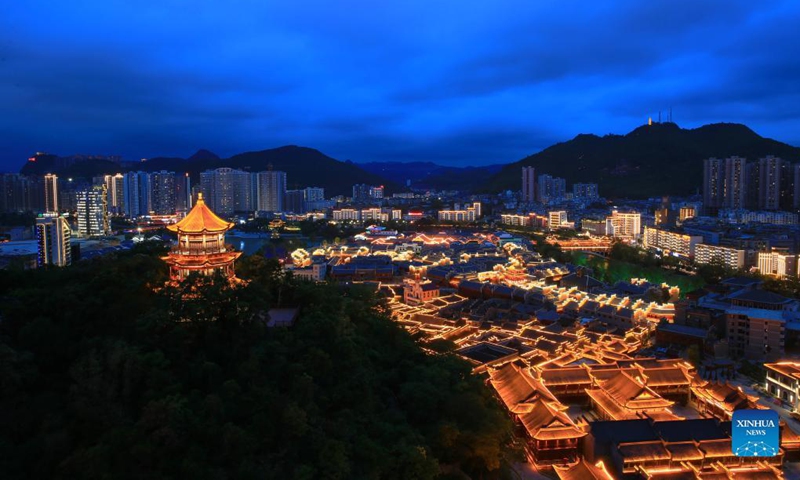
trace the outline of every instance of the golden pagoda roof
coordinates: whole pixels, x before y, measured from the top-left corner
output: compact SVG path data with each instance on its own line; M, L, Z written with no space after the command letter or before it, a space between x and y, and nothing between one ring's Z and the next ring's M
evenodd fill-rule
M233 223L227 222L216 215L205 203L200 192L196 204L192 209L182 220L175 224L167 227L170 231L184 233L212 233L223 232L233 227Z

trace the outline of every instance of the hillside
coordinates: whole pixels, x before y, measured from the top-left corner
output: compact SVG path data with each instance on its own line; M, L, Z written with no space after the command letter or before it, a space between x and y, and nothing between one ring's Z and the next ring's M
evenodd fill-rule
M176 287L152 288L165 282L168 267L158 258L164 251L139 249L63 268L0 272L0 348L3 372L0 394L0 470L4 479L74 478L91 479L346 479L350 478L437 479L443 467L454 474L450 478L509 478L501 454L515 455L507 445L513 427L480 377L470 374L472 366L453 355L428 355L387 314L370 289L293 281L280 275L280 264L255 255L240 258L236 271L249 282L234 290L226 280L203 277ZM292 328L263 328L269 308L302 305L300 317Z
M693 193L702 187L702 160L709 157L742 156L751 160L767 155L775 155L794 162L800 161L800 148L762 137L744 125L724 123L706 125L695 129L683 129L672 122L642 126L625 135L607 135L603 137L589 134L582 134L569 141L557 144L505 167L485 183L481 190L492 192L508 189L517 190L521 189L521 167L534 166L539 174L543 173L566 178L568 185L577 182L594 182L599 184L601 195L611 198L618 197L642 198L668 194L680 195Z
M336 160L314 149L296 146L284 146L278 148L239 154L226 159L221 159L213 153L202 149L187 159L168 157L156 157L143 162L128 162L121 165L106 160L90 160L74 164L67 168L59 168L57 157L51 156L32 162L26 162L20 173L29 174L40 174L52 172L60 175L87 178L94 176L134 170L151 171L165 170L179 172L189 172L194 182L199 181L199 175L201 171L214 168L225 167L238 168L253 172L267 170L271 164L273 169L287 172L288 188L300 188L308 186L324 187L328 196L352 194L352 185L362 183L377 185L385 185L390 192L397 189L395 184L378 175L365 171L355 164Z
M482 182L489 176L500 171L503 166L499 165L468 167L443 166L432 162L370 162L357 165L363 169L404 186L407 180L411 180L413 188L423 188L472 190L480 187Z
M342 195L351 195L353 184L364 183L374 185L385 185L388 191L397 191L396 185L382 177L361 169L358 165L350 162L342 162L329 157L314 149L296 146L286 146L278 148L260 151L243 153L232 157L225 162L224 166L243 169L255 172L266 170L271 163L273 170L287 171L288 188L311 186L324 187L326 191L326 196Z

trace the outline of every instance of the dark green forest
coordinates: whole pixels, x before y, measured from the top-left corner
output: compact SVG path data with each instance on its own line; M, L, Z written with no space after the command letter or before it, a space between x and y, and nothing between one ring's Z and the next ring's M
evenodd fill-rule
M470 374L470 366L451 354L425 355L411 337L388 319L383 301L367 288L312 284L283 277L277 264L258 256L244 257L237 265L237 273L250 282L234 289L222 278L198 278L178 287L164 287L167 271L157 252L134 250L59 269L0 272L0 470L2 478L193 479L498 478L504 477L511 426L482 380ZM302 314L292 328L267 328L264 321L269 307L299 305Z

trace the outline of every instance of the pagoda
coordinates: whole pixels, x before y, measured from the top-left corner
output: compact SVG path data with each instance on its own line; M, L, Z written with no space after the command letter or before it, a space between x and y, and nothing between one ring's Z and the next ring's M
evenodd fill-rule
M232 228L233 224L218 217L205 203L200 192L195 205L185 218L173 225L166 227L170 230L177 233L178 240L177 244L164 259L170 266L170 274L172 281L178 282L184 279L191 273L198 273L202 275L213 275L218 272L235 282L234 262L242 253L233 251L230 246L225 244L225 232Z

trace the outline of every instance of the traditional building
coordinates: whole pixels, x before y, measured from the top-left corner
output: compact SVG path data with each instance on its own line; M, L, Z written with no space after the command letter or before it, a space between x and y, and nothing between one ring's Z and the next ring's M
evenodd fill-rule
M597 383L597 388L586 390L593 408L599 417L605 420L623 420L647 417L672 420L679 418L670 413L669 409L675 402L663 398L650 388L638 377L634 377L623 371L617 371L612 378Z
M712 416L724 421L731 421L734 411L742 409L762 409L767 408L758 404L758 397L754 396L748 395L739 387L734 387L727 383L715 382L704 382L700 381L692 385L691 390L691 400L695 408L701 415Z
M515 422L525 432L526 450L538 466L567 465L580 460L580 441L586 434L583 428L572 421L566 413L567 407L560 403L539 380L532 377L527 369L521 368L513 363L508 363L497 369L489 369L489 382L495 389L501 401L505 405Z
M231 279L235 279L234 262L241 254L225 244L225 232L234 225L222 219L206 206L202 194L199 194L196 204L183 220L173 225L168 226L169 230L177 233L178 243L164 260L170 265L171 278L176 281L184 280L190 273L198 273L204 275L212 275L218 272Z

